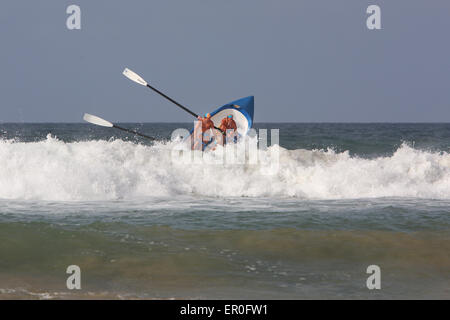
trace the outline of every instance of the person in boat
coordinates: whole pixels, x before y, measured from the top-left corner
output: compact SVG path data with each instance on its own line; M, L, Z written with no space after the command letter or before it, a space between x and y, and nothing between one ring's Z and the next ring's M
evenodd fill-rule
M233 115L230 114L225 118L222 119L220 127L219 127L222 132L224 136L224 143L228 142L235 141L237 136L237 127L236 123L233 118Z
M209 143L212 139L213 135L212 129L214 129L214 124L212 120L211 121L211 117L210 113L206 113L204 117L198 116L198 120L194 128L194 143L193 148L194 150L199 149L197 150L202 150L202 148L200 148L200 142L202 145L202 147Z

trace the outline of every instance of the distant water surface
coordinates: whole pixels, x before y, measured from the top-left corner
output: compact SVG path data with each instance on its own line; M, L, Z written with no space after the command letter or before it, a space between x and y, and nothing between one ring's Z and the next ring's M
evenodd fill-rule
M260 156L268 156L276 150L279 155L278 172L267 174L269 164L247 165L182 164L172 161L171 132L177 128L190 128L191 124L150 123L134 124L120 124L157 138L156 144L110 129L84 124L0 124L0 298L150 298L323 299L450 298L450 124L287 124L261 123L255 127L280 130L280 146L269 146ZM82 273L82 291L71 291L66 288L66 267L74 264L80 266ZM379 265L382 273L382 290L367 290L368 265Z

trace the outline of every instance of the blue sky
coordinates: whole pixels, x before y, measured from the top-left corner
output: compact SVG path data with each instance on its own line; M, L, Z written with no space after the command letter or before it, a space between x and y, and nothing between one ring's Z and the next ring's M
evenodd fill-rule
M151 91L128 80L120 74L126 66L142 75L149 83L198 113L207 112L229 101L255 94L255 122L448 122L450 118L450 2L417 0L378 1L350 0L279 0L189 0L115 1L57 0L37 1L3 0L0 13L0 58L2 69L0 76L0 122L80 122L85 111L116 122L185 122L193 120L190 115L180 110ZM366 26L366 8L372 4L380 5L382 30L368 30ZM81 7L81 30L68 30L66 26L66 9L71 3Z

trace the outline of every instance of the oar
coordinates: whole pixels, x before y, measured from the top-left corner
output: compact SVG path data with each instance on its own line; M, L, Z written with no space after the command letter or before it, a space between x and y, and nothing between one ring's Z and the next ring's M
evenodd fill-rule
M101 126L107 127L111 127L116 128L123 131L137 135L151 140L156 140L155 138L142 134L133 130L128 129L120 127L108 121L93 115L85 113L83 117L84 120L90 123Z
M198 118L198 115L184 106L179 103L166 95L157 89L151 86L140 76L131 70L127 68L125 68L123 72L123 76L124 75L131 80L139 84L147 87L151 89L159 94L176 105L196 118ZM215 126L213 127L218 130L223 133L224 133L221 129Z
M144 79L134 72L130 70L126 67L123 72L124 75L131 80L135 82L144 86L146 86L162 96L170 101L182 109L189 113L197 119L198 115L184 106L179 103L166 95L155 88L149 85Z

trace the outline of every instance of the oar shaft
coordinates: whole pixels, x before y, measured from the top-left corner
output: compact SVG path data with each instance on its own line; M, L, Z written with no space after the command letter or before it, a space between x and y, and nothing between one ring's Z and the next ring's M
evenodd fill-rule
M162 96L178 106L195 117L196 118L198 118L198 115L182 105L176 101L166 95L157 89L147 84L147 87L151 89ZM216 127L213 128L216 128L218 130L223 133L223 132L220 128Z
M162 96L176 105L192 115L196 118L198 117L198 115L182 105L176 101L166 95L157 89L153 87L148 84L147 83L147 87L151 89Z
M151 140L156 140L155 138L142 134L133 130L128 129L115 125L113 125L113 127L123 131L137 135Z
M146 86L150 89L157 93L190 114L196 118L200 116L181 104L147 83L146 81L134 72L130 70L126 67L123 73L125 76L133 81ZM216 129L223 133L223 131L219 128L214 126Z

